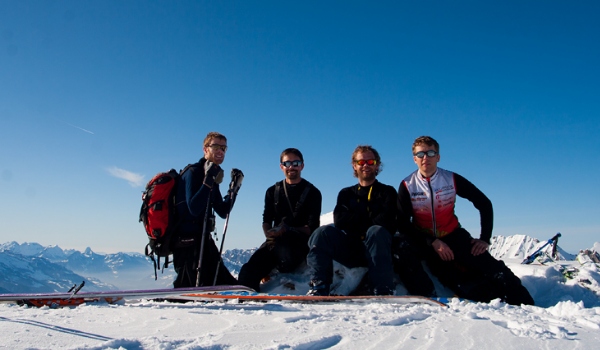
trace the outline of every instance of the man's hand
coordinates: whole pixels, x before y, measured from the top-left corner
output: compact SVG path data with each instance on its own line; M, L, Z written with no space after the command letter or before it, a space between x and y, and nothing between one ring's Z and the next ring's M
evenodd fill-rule
M239 169L233 168L231 172L231 181L229 187L229 193L232 194L237 194L241 186L244 176L243 172Z
M435 251L443 261L450 261L454 260L454 256L453 252L449 246L445 243L439 239L437 239L433 241L432 246L433 247Z
M223 179L223 170L216 164L206 160L204 167L205 171L204 184L210 188L212 188L215 183L220 184Z
M287 226L285 225L279 225L281 226L277 226L267 231L265 235L268 240L271 239L273 239L282 235L287 231Z
M478 239L472 239L471 241L472 245L471 253L475 256L482 254L488 250L489 244L482 240Z

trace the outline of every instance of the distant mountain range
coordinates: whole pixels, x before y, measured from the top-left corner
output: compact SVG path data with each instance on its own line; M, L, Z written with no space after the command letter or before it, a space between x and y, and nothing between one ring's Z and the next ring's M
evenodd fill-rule
M70 249L64 250L57 246L43 246L37 243L22 243L11 242L0 244L0 293L49 292L65 292L75 284L86 282L85 290L90 291L117 289L150 289L170 287L175 276L172 265L158 273L158 280L154 281L154 271L152 261L141 253L96 254L89 247L83 252ZM493 236L490 253L500 259L523 259L540 247L545 242L523 235L506 236ZM223 255L224 265L236 276L241 267L250 257L256 249L235 249L226 251ZM577 256L566 252L558 247L559 260L575 260ZM597 252L600 245L596 243L595 247Z
M64 250L57 246L43 246L37 243L26 243L8 242L0 245L0 293L43 292L56 292L65 291L74 285L85 281L85 290L92 291L116 289L150 289L170 287L175 276L171 263L168 268L158 272L158 280L154 280L154 270L152 260L140 253L97 254L88 248L83 252L70 249ZM255 249L234 249L224 252L223 259L225 266L236 275L241 267L249 258Z

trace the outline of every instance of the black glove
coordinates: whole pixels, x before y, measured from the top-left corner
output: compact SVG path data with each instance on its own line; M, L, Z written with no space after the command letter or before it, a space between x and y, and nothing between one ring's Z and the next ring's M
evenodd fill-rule
M243 172L239 169L233 168L231 172L231 181L229 187L229 191L230 195L236 195L240 188L241 187L244 176Z
M210 188L212 188L216 182L218 185L222 182L224 174L222 169L216 164L206 160L204 167L205 171L204 184Z

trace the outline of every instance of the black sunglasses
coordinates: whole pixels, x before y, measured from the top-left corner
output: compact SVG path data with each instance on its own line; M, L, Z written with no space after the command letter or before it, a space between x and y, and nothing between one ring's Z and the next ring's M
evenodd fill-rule
M297 167L301 166L303 163L303 162L299 160L294 160L296 161L285 161L280 164L287 168L288 168L292 166Z
M414 156L416 156L418 158L424 158L425 155L427 155L427 157L431 157L430 158L435 156L439 153L438 152L433 150L428 150L430 151L420 151L415 153Z
M226 145L212 144L207 146L214 150L212 151L216 151L220 149L221 151L225 152L227 151L227 147Z

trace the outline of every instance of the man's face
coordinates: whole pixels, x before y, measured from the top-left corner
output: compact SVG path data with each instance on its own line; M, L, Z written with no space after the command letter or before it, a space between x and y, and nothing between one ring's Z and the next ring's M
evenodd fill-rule
M304 168L304 164L298 156L292 153L290 153L283 156L280 166L288 183L293 183L301 179L301 172Z
M218 165L222 164L224 160L227 147L227 143L224 139L218 138L212 138L208 146L203 147L204 154L204 158L211 162L212 162Z
M419 171L423 176L428 177L432 176L437 170L437 164L440 160L440 156L437 152L434 146L430 146L426 144L422 144L415 147L413 154L413 158L415 163L418 167ZM429 151L434 151L435 155L431 156L431 157L426 154ZM418 153L420 152L425 152L422 154ZM422 155L422 158L418 157Z
M367 151L365 152L358 152L355 156L353 167L357 176L358 180L368 181L372 181L376 178L379 168L380 164L376 162L370 166L367 162L376 160L376 159L372 151ZM359 165L357 162L364 163L363 165Z

